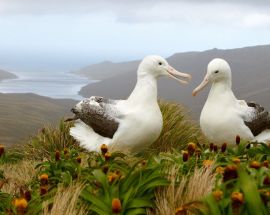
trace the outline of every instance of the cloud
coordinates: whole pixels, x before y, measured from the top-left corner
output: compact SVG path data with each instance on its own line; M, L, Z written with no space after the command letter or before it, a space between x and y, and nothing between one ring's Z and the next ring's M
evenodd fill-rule
M103 11L113 11L117 13L120 11L122 13L126 11L135 11L139 9L153 8L157 6L166 4L171 5L178 5L179 8L184 4L197 4L201 5L208 4L215 4L246 5L251 5L254 7L261 7L270 6L270 1L266 0L226 0L228 1L220 0L146 0L129 0L131 1L123 0L0 0L0 10L1 14L12 14L16 13L29 14L57 14L62 13L66 14L83 13L87 13Z
M70 55L71 62L86 62L90 60L97 61L107 59L119 61L136 58L140 58L149 53L156 53L166 56L180 51L203 50L215 47L222 48L231 48L252 45L269 43L270 34L269 30L270 24L270 1L232 0L142 0L99 0L95 1L87 0L0 0L0 31L1 37L0 42L1 52L0 59L8 55L12 59L20 59L20 56L30 56L28 62L32 62L31 56L39 56L43 59L44 55L58 60L62 56Z
M46 0L0 0L0 16L11 15L67 15L76 16L84 14L97 15L103 14L104 15L119 22L127 23L134 22L142 23L151 22L180 22L197 25L202 24L218 24L222 25L231 24L246 27L263 27L269 25L268 16L270 12L270 1L264 0L259 0L255 1L251 0L229 0L225 1L219 0L138 0L131 1L121 0Z

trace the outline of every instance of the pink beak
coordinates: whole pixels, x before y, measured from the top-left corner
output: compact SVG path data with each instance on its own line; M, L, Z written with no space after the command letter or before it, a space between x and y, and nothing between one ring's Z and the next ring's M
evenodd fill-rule
M178 71L172 67L170 66L169 65L167 71L170 77L178 81L182 84L186 84L184 85L188 84L188 81L190 81L192 77L192 76L186 73L183 73ZM180 77L186 79L188 80L181 80Z
M209 82L209 80L208 75L206 75L200 85L196 86L198 87L194 89L192 93L193 96L195 96L202 90L206 87Z

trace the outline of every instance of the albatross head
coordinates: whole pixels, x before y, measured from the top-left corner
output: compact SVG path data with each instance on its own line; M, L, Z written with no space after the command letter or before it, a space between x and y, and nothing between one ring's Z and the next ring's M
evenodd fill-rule
M144 58L139 67L138 74L143 76L146 75L150 75L156 78L158 78L162 76L167 76L172 78L178 81L183 84L187 84L190 79L191 81L191 75L184 73L180 72L176 70L171 66L168 63L165 59L159 56L152 55ZM179 78L184 78L184 80L183 80Z
M231 81L231 70L229 65L225 60L218 58L216 58L209 62L207 69L207 72L203 80L199 86L193 90L193 91L192 95L196 97L197 93L207 86L208 83L215 83L219 82L230 83Z

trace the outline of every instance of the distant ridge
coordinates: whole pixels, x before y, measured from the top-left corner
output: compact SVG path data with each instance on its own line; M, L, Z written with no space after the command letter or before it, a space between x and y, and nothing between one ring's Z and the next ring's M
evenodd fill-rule
M15 79L19 77L14 74L10 72L0 69L0 82L1 80L10 79Z
M159 81L159 98L179 101L191 109L193 116L198 117L207 96L209 90L206 90L196 98L192 98L191 93L194 87L199 84L205 74L208 62L214 58L218 57L223 58L230 63L233 75L233 89L236 95L240 99L245 99L249 101L256 101L260 103L270 110L270 45L263 45L259 46L255 46L225 50L215 49L208 50L201 52L196 52L176 53L167 59L170 64L180 71L191 73L193 77L191 84L185 87L179 85L176 81L165 78ZM113 98L125 98L129 95L135 84L136 80L136 70L140 61L130 61L132 62L116 63L108 62L91 66L84 68L83 72L84 76L90 77L97 77L99 71L103 81L87 85L81 89L80 94L86 97L93 95L98 95Z
M126 72L126 70L125 63L114 63L110 61L105 61L98 64L94 64L86 67L76 72L75 73L88 78L92 80L103 80L114 76L118 74L120 74ZM134 67L137 63L137 61L133 62L127 62L128 66L133 65Z

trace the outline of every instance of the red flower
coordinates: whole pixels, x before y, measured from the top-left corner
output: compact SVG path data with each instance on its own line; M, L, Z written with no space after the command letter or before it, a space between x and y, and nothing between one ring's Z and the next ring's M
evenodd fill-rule
M112 201L112 212L115 213L120 213L122 208L121 203L121 202L118 198L114 198Z

